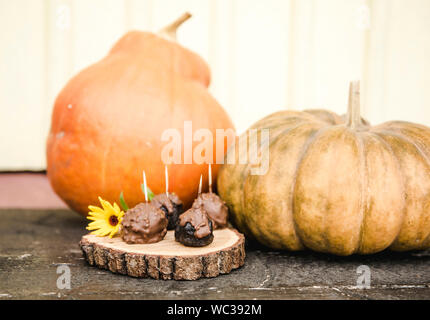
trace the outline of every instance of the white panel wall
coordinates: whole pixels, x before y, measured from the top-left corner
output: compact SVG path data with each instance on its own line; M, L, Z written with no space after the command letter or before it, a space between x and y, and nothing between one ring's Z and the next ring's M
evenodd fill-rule
M180 42L198 53L209 62L212 70L212 82L210 90L231 115L240 133L256 120L279 109L327 108L343 114L346 108L348 81L362 78L364 116L377 123L393 119L398 119L430 124L430 7L430 1L424 0L152 0L0 0L0 170L37 170L45 168L45 141L49 129L50 115L55 96L73 74L104 56L115 41L128 30L135 29L156 31L185 11L189 11L194 15L180 30L178 36Z
M32 167L33 169L44 165L42 132L46 132L45 128L46 106L48 100L47 87L47 56L46 11L39 1L29 1L25 0L7 1L1 0L0 5L0 122L0 169Z
M235 111L231 114L236 121L238 132L244 131L252 123L264 116L275 111L285 107L288 70L287 71L288 51L288 19L290 15L290 5L288 1L268 0L264 1L254 0L237 0L235 8L235 32L233 61L232 66L235 94L232 103Z

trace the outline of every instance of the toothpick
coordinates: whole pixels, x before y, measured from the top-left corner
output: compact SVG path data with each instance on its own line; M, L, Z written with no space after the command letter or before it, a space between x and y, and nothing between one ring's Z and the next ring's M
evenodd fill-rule
M212 181L211 164L209 164L209 169L208 167L209 175L208 173L209 179L209 192L212 193Z
M146 175L144 170L143 173L143 177L144 187L145 201L148 202L148 195L147 188Z
M166 192L166 196L169 197L168 186L168 169L166 164L165 169L165 178Z
M200 177L199 189L198 190L198 194L201 194L202 190L202 173Z

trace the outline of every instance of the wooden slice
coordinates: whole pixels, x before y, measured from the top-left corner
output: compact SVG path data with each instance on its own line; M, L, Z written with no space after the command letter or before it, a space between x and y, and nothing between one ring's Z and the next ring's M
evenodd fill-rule
M234 229L227 228L214 231L214 240L210 245L203 247L187 247L175 241L173 230L168 232L162 241L151 244L127 244L119 237L112 238L89 235L83 236L80 242L80 246L88 263L103 269L107 269L115 273L125 274L135 277L150 277L156 279L194 280L204 277L215 277L221 274L226 274L243 265L245 259L244 236Z

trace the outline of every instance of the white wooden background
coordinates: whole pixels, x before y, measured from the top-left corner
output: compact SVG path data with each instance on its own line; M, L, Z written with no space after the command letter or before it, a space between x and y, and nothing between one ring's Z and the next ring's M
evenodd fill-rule
M205 58L211 66L213 77L211 92L229 112L240 132L261 117L282 108L299 109L324 107L343 114L346 107L348 81L362 78L364 116L374 123L398 119L430 124L430 0L13 0L0 0L0 170L36 170L45 168L45 142L49 127L51 109L56 95L69 78L79 70L103 57L115 41L129 29L156 30L188 10L195 16L183 26L179 33L179 41Z

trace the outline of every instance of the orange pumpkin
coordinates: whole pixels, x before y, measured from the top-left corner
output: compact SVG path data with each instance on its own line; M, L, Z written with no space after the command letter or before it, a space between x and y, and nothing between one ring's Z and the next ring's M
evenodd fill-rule
M137 31L129 32L120 39L105 58L82 71L70 80L60 93L55 102L47 145L47 167L48 177L55 192L73 209L86 216L88 205L96 203L98 195L111 202L117 201L122 190L129 207L143 201L143 196L140 186L142 182L142 170L146 171L149 186L154 193L165 192L164 165L161 158L161 153L167 142L160 140L164 129L175 128L180 132L183 145L184 137L184 121L192 121L193 131L202 128L209 129L215 138L216 129L234 128L230 118L207 90L210 80L210 71L205 61L196 54L181 46L174 40L176 28L191 16L186 14L157 34ZM196 164L193 160L193 164L173 164L169 166L169 190L177 194L188 207L196 195L200 174L207 176L207 164ZM213 175L217 175L218 165L213 165ZM214 151L217 143L214 137L213 145ZM213 156L215 162L216 151Z

